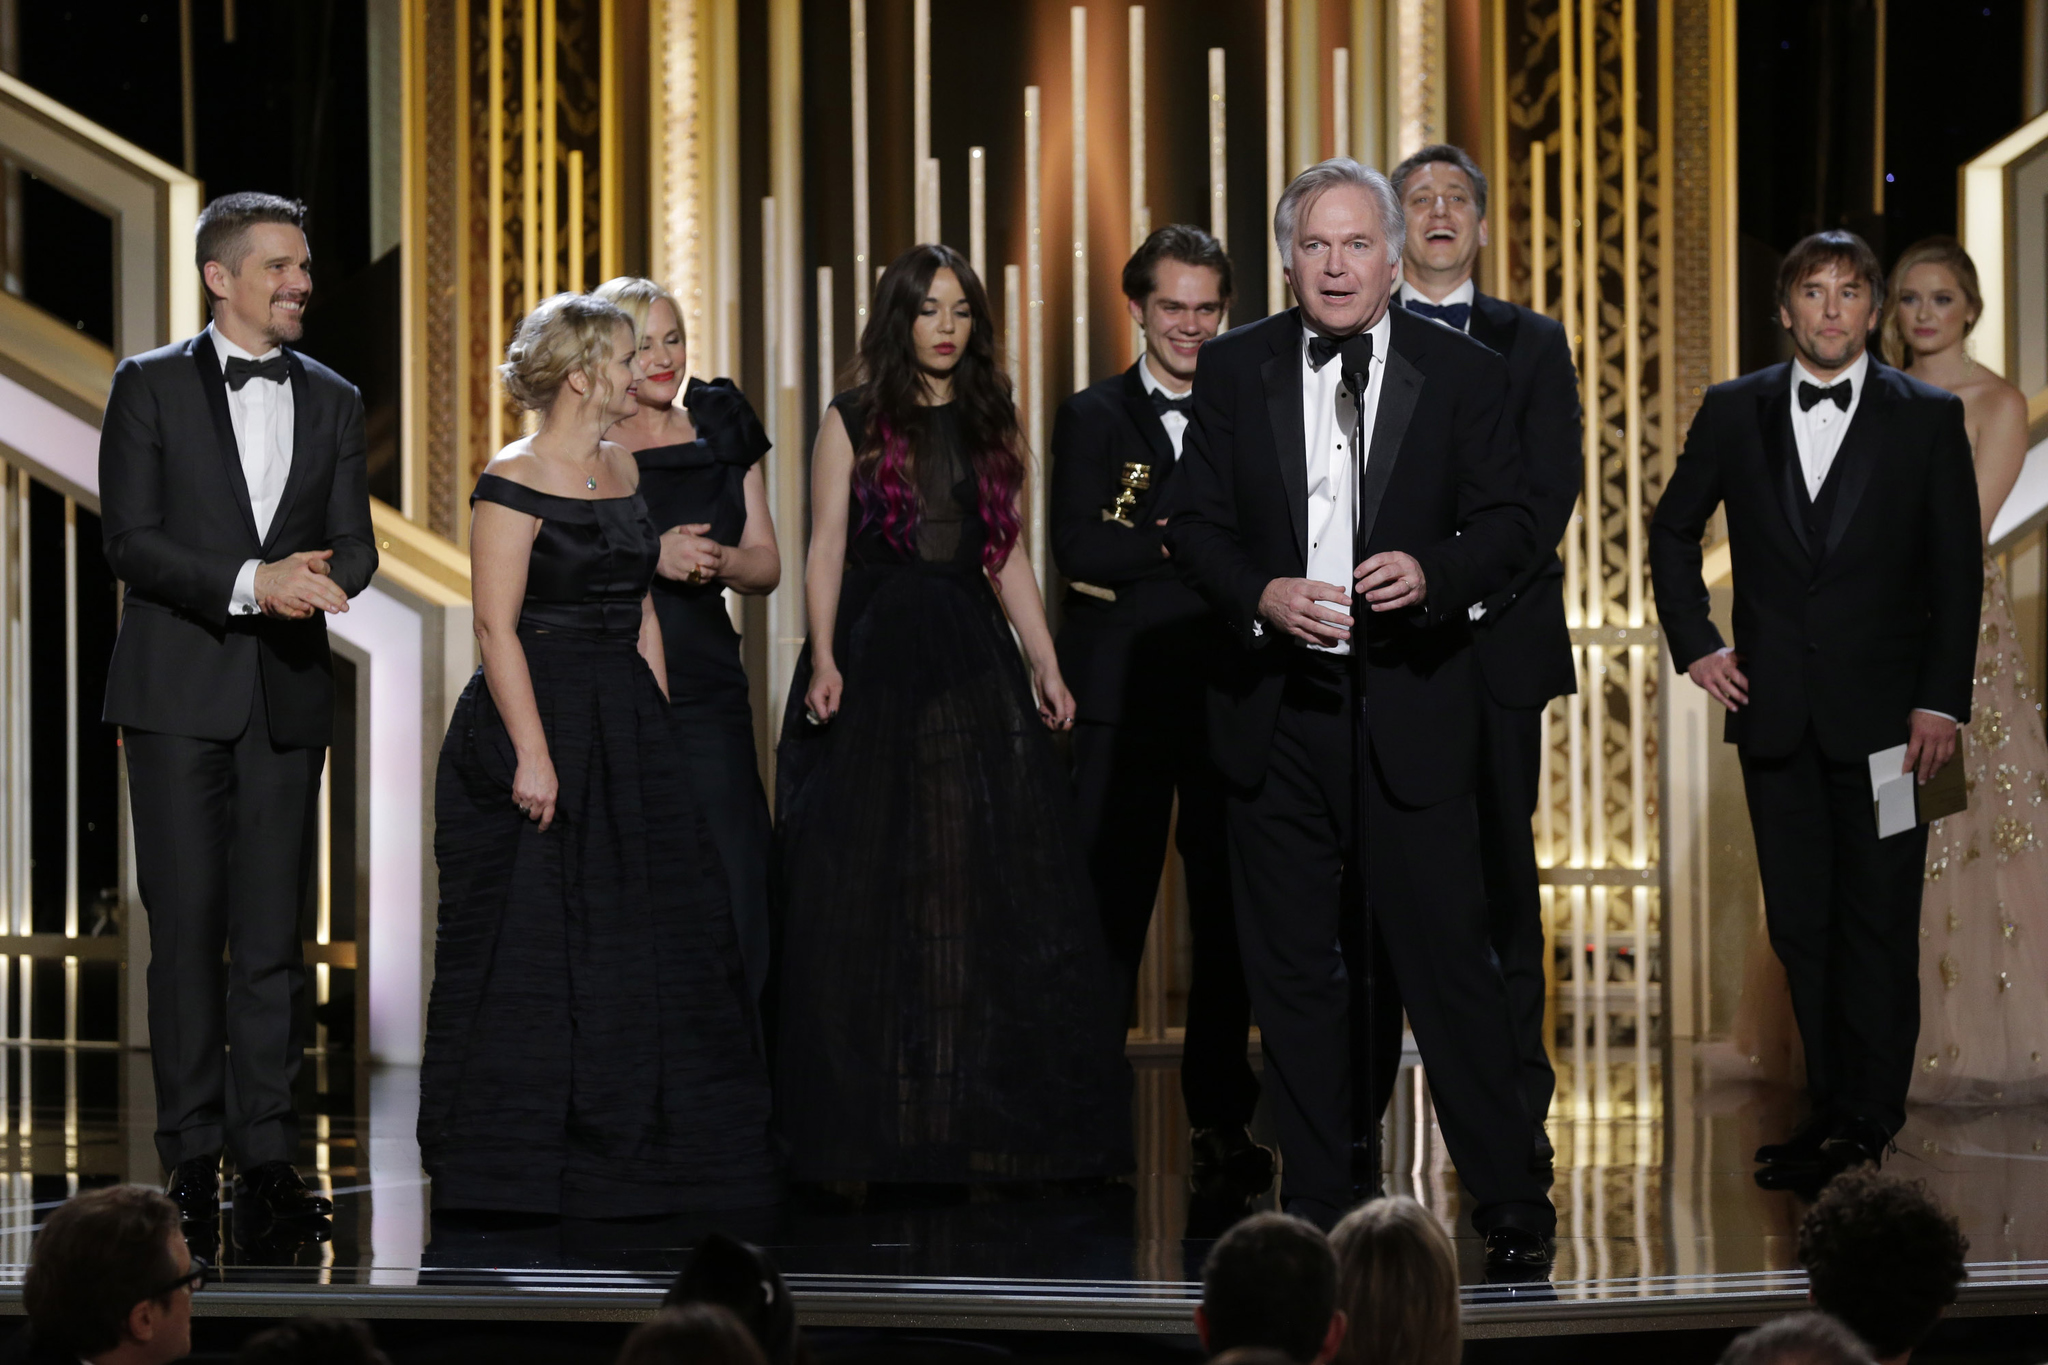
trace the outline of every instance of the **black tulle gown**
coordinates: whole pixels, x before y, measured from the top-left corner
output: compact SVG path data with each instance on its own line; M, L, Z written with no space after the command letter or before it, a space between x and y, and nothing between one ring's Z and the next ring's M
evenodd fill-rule
M787 915L776 1082L780 1127L790 1146L792 1178L805 1181L966 1182L1029 1181L1122 1174L1133 1165L1124 1019L1073 824L1071 794L1037 710L1017 646L980 561L986 537L952 407L929 408L917 463L923 509L913 554L894 548L854 501L834 641L844 685L841 713L825 727L803 719L811 668L807 646L791 685L778 762L778 809ZM834 400L858 449L864 426L853 394Z
M435 850L441 878L437 945L422 1072L418 1136L436 1207L607 1217L756 1206L775 1198L767 1129L772 1094L757 1045L719 859L689 789L663 697L637 647L642 603L659 554L658 537L641 496L588 500L552 496L486 473L473 495L540 518L518 630L559 786L556 819L545 834L512 804L515 752L480 669L460 697L437 770Z
M768 888L772 822L759 775L747 677L740 659L740 642L718 583L690 584L657 576L654 581L655 606L662 628L674 731L724 864L750 997L758 1002L769 975L771 934ZM683 399L698 433L697 440L638 451L642 493L657 528L709 523L709 538L729 547L738 544L746 523L744 476L771 447L750 405L729 380L691 381Z

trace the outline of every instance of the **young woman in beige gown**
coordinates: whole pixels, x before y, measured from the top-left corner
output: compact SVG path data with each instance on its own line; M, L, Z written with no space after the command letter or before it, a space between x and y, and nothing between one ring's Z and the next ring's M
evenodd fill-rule
M1969 807L1931 826L1921 924L1921 1024L1910 1101L1921 1105L2016 1106L2048 1100L2048 847L2048 757L2038 683L2026 667L1999 564L1987 552L1972 714L1962 736ZM1882 340L1885 360L1962 397L1976 470L1985 536L2018 478L2026 455L2027 410L2020 390L1975 362L1965 342L1982 309L1975 267L1955 239L1935 236L1908 248L1893 270ZM1800 1049L1782 972L1759 926L1745 965L1743 994L1734 1023L1736 1070L1749 1078L1802 1084Z

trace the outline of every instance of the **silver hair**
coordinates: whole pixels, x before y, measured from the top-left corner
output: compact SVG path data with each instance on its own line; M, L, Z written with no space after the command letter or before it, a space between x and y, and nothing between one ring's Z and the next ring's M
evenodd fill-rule
M1306 205L1330 190L1347 184L1366 190L1378 206L1384 246L1389 264L1400 260L1405 241L1405 213L1393 187L1384 174L1349 157L1336 157L1321 162L1301 172L1284 190L1276 206L1274 216L1274 235L1283 264L1291 264L1291 251L1300 215Z

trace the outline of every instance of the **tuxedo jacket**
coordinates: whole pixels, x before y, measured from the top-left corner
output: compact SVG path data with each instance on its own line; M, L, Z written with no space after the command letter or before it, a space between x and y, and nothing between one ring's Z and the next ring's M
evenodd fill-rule
M1356 563L1380 551L1401 550L1416 558L1426 578L1426 601L1395 612L1357 611L1352 646L1363 649L1368 733L1383 776L1399 800L1423 807L1472 791L1476 778L1479 695L1467 608L1502 587L1536 554L1533 518L1523 498L1512 422L1506 419L1507 365L1499 355L1465 335L1396 307L1359 504ZM1199 352L1194 408L1166 539L1178 571L1208 600L1236 640L1219 664L1210 695L1210 736L1218 765L1233 782L1250 787L1261 780L1285 682L1306 648L1258 617L1258 600L1271 580L1306 576L1307 467L1302 388L1302 324L1294 308L1218 337Z
M1178 466L1168 434L1134 363L1127 371L1078 392L1059 406L1052 433L1051 536L1055 563L1063 577L1088 586L1067 591L1058 643L1062 672L1076 699L1079 720L1116 723L1162 708L1178 712L1182 697L1198 697L1221 630L1200 595L1181 581L1163 550L1166 532L1159 525L1178 477ZM1121 489L1121 472L1128 462L1149 466L1150 487L1139 494L1126 526L1102 517ZM1113 593L1113 601L1087 589Z
M1961 400L1871 358L1863 394L1818 497L1808 500L1792 427L1791 364L1781 363L1708 389L1651 523L1650 559L1660 620L1679 670L1725 644L1710 618L1700 539L1716 507L1725 505L1732 564L1734 645L1748 683L1749 704L1727 715L1725 738L1764 759L1790 753L1810 726L1828 759L1851 763L1908 739L1910 711L1919 707L1968 720L1983 580L1978 499Z
M302 621L228 614L233 585L244 561L270 562L307 550L332 549L331 577L351 598L367 587L378 563L368 501L363 407L357 389L328 368L287 348L295 414L290 472L266 536L258 537L215 344L205 334L124 360L116 370L102 429L99 471L104 552L124 588L123 612L109 673L103 720L146 731L217 740L236 739L245 729L260 673L273 742L285 747L325 747L331 736L334 691L324 612Z
M1506 359L1508 372L1507 416L1516 428L1525 496L1534 518L1537 554L1503 587L1481 600L1486 612L1474 626L1474 647L1488 692L1499 705L1528 709L1577 690L1563 599L1564 568L1555 550L1565 535L1583 483L1583 432L1578 379L1563 326L1543 314L1482 293L1475 294L1467 334Z

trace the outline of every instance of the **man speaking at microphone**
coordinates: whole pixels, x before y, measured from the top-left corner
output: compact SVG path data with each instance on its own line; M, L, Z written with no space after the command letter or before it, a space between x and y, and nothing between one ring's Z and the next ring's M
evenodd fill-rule
M1299 306L1217 338L1201 351L1168 546L1179 572L1211 602L1239 645L1221 664L1209 697L1211 746L1232 791L1226 809L1239 936L1283 1156L1285 1208L1327 1228L1354 1199L1350 1133L1370 1021L1352 1018L1350 977L1373 955L1373 1007L1383 1021L1405 1006L1421 1049L1443 1131L1495 1271L1545 1270L1555 1221L1544 1178L1529 1169L1535 1122L1523 1097L1504 984L1490 948L1475 796L1479 759L1478 706L1468 610L1536 555L1531 512L1522 502L1503 360L1472 339L1390 306L1406 232L1401 205L1384 175L1341 157L1305 170L1282 194L1273 220L1277 246ZM1354 763L1354 724L1364 725L1365 773ZM1399 1059L1384 1050L1371 1065L1385 1074Z

